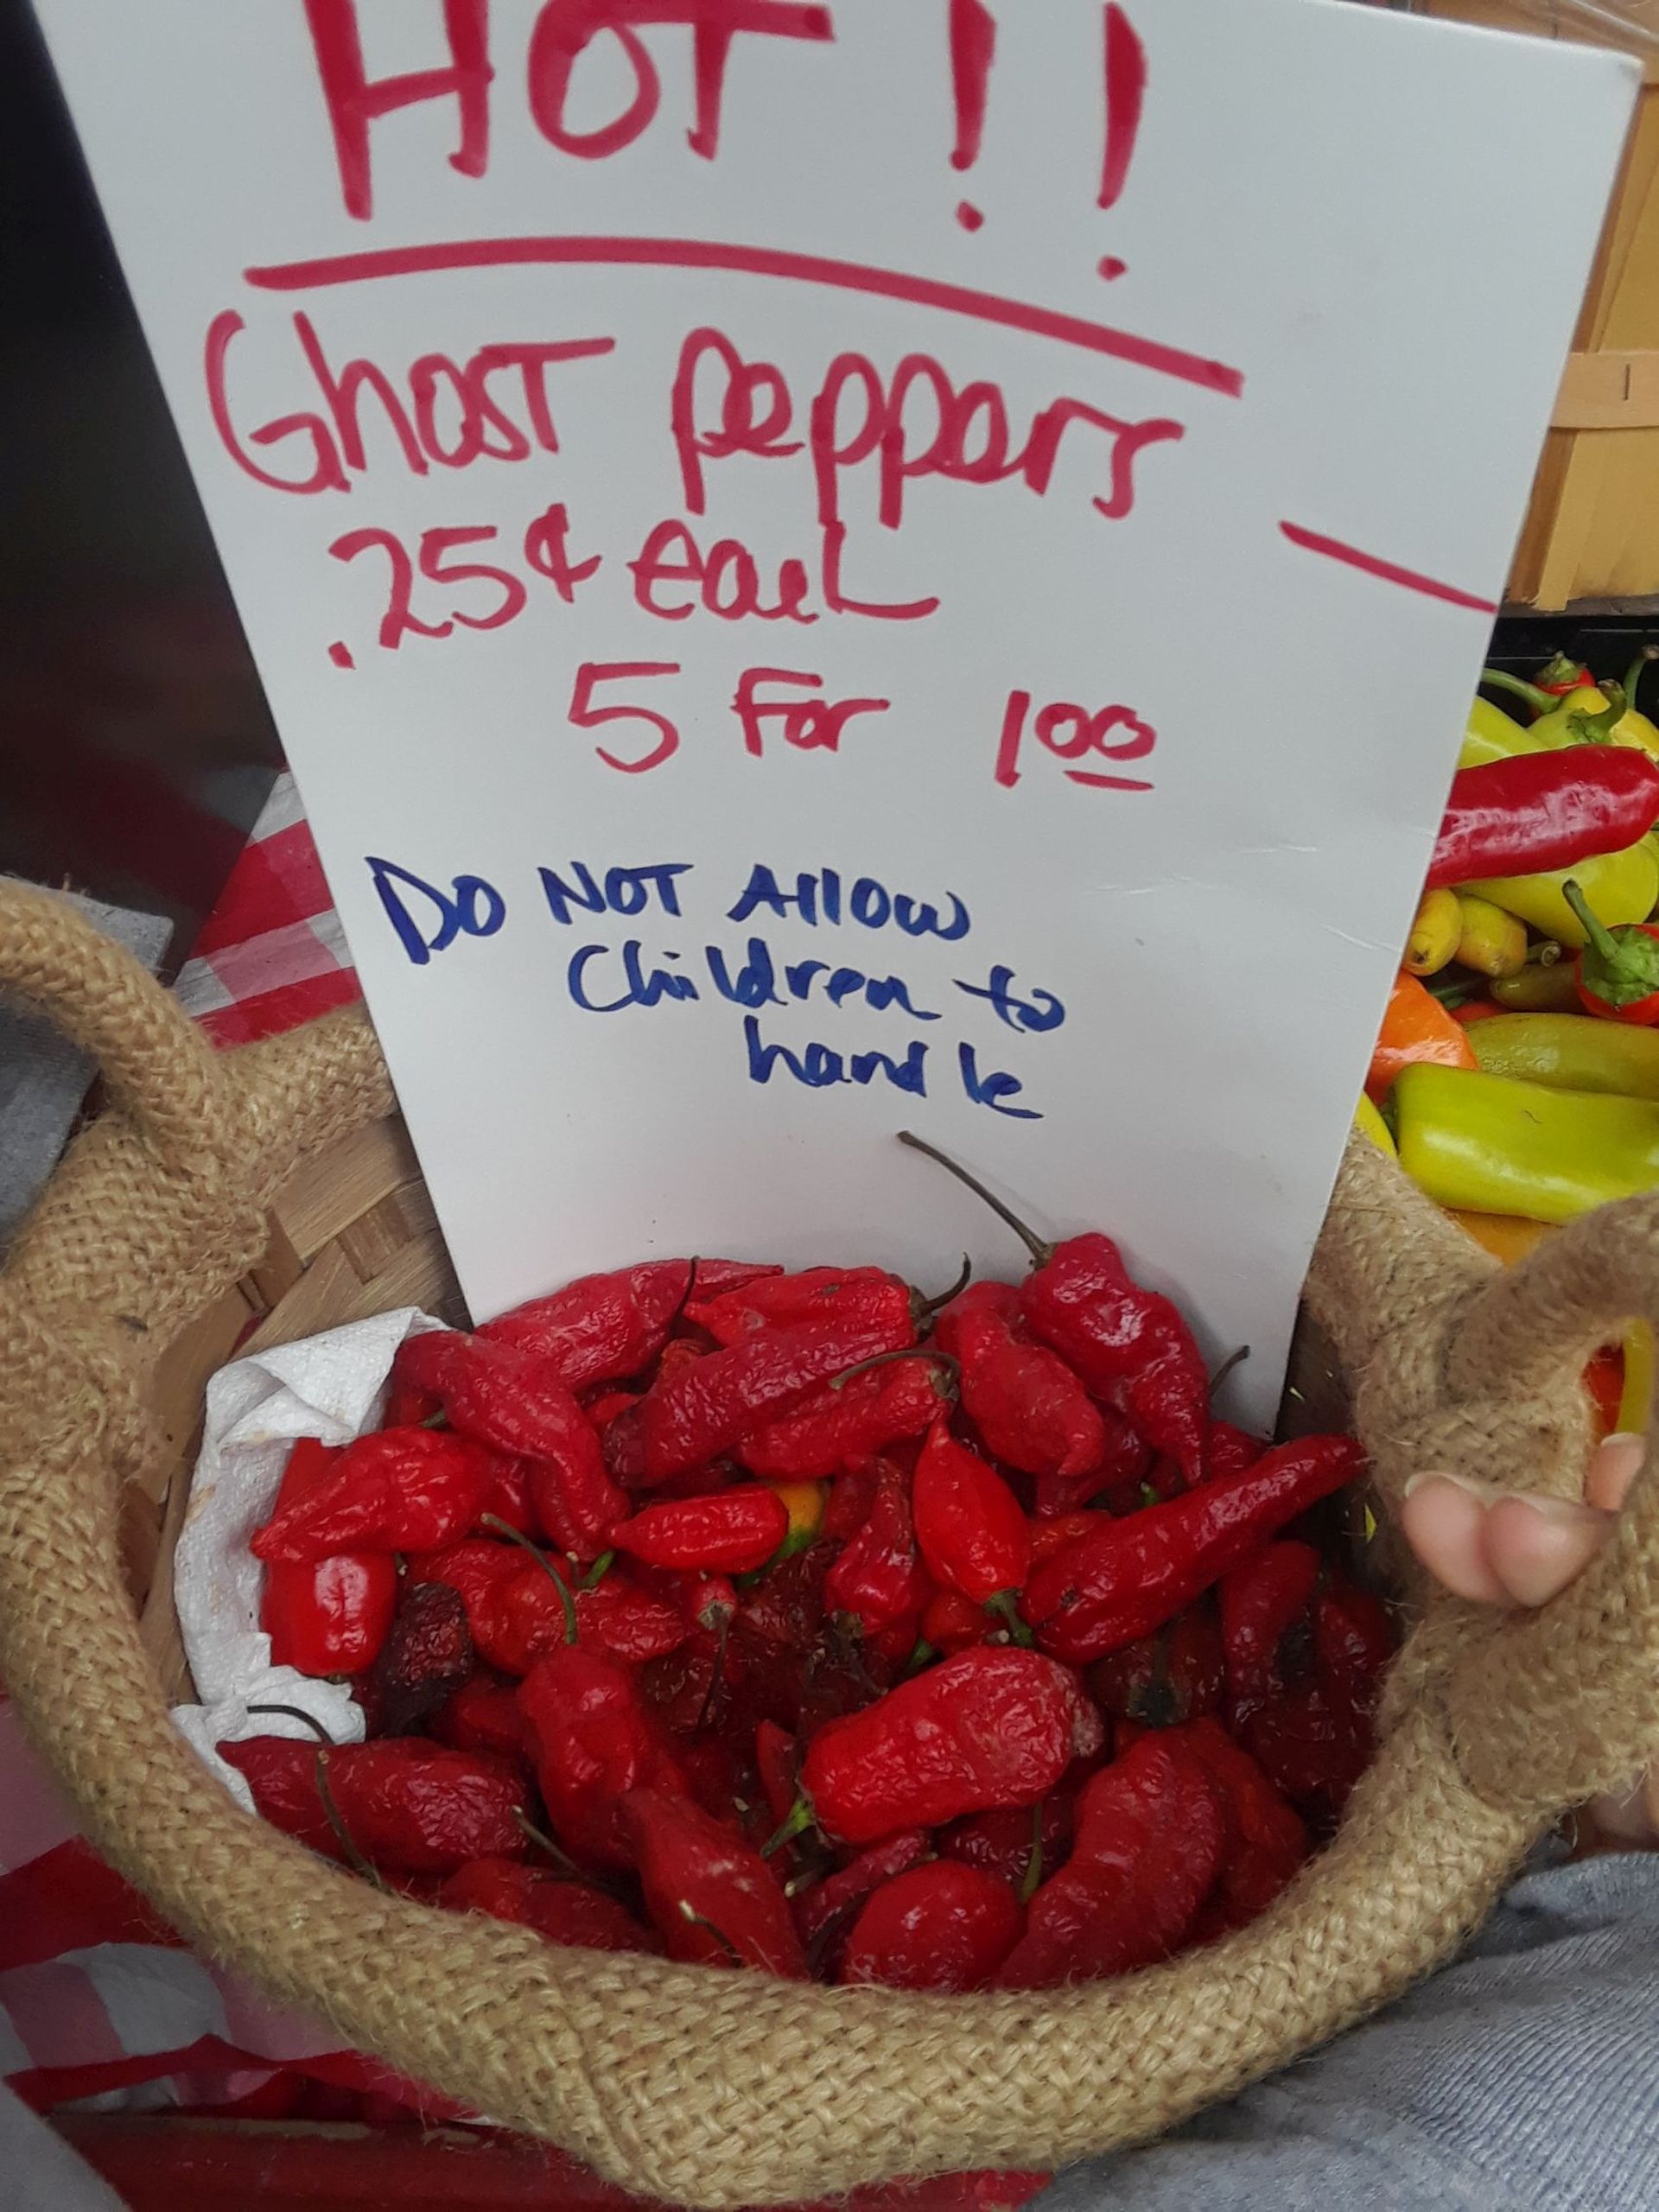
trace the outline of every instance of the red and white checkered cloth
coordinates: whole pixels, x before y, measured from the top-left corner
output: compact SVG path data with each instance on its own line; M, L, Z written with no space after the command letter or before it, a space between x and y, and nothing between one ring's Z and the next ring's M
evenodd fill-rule
M176 982L175 991L188 1011L221 1046L237 1045L281 1033L362 995L293 779L284 772L276 780L251 834Z

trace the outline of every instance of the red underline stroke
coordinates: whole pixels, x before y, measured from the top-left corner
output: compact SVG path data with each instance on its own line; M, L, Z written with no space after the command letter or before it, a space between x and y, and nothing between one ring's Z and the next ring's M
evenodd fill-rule
M384 249L250 268L244 272L247 283L262 289L292 291L435 271L510 265L559 264L642 265L722 270L861 292L998 324L1108 356L1236 398L1243 391L1243 372L1220 362L1103 324L970 288L826 257L712 241L656 238L590 236L528 236Z
M1453 605L1495 616L1498 612L1497 603L1289 522L1281 520L1280 531L1291 543L1305 550L1325 556L1384 581Z

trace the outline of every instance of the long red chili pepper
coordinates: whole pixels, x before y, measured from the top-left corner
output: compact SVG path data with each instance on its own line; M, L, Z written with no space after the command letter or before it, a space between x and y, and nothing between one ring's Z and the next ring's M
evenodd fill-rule
M760 1854L701 1808L658 1788L632 1790L620 1807L626 1836L651 1916L672 1958L712 1965L754 1967L789 1979L808 1979L807 1961L781 1888Z
M1032 1540L1027 1518L1011 1489L986 1460L951 1437L943 1420L928 1433L912 1478L912 1501L918 1541L925 1564L936 1580L981 1606L993 1606L1006 1618L1018 1642L1029 1638L1014 1608L1029 1568Z
M789 1534L788 1510L775 1492L763 1484L741 1484L712 1493L650 1505L616 1524L609 1536L613 1547L655 1567L732 1574L753 1572L767 1563Z
M1020 1315L1028 1330L1064 1357L1090 1393L1114 1403L1154 1449L1169 1453L1192 1483L1202 1476L1210 1379L1187 1324L1171 1300L1135 1285L1110 1237L1091 1232L1053 1244L1041 1239L987 1188L938 1149L906 1131L899 1140L932 1158L971 1189L1020 1236L1033 1257L1033 1271L1021 1289Z
M728 1261L672 1259L583 1277L546 1296L529 1301L483 1324L477 1333L484 1338L532 1354L572 1390L642 1373L662 1350L669 1329L691 1292L709 1298L758 1277L779 1273L779 1268Z
M743 1435L734 1446L734 1456L754 1474L779 1479L802 1480L836 1475L860 1464L898 1440L922 1433L948 1405L951 1387L938 1362L919 1357L896 1359L816 1388L788 1413Z
M479 1912L529 1927L550 1942L569 1947L616 1952L659 1952L661 1942L613 1898L588 1885L494 1856L469 1861L445 1880L435 1901L446 1910Z
M913 1329L907 1310L903 1319L850 1327L805 1324L761 1331L657 1380L628 1420L638 1419L645 1481L652 1484L706 1465L816 1385L882 1351L904 1348L913 1339Z
M823 1877L795 1898L793 1907L798 1930L814 1965L820 1966L859 1908L880 1885L926 1858L931 1847L927 1832L920 1827L903 1830L861 1852L846 1866Z
M568 1847L601 1864L626 1866L631 1853L620 1815L621 1801L628 1792L652 1785L683 1797L685 1781L629 1669L575 1645L557 1647L539 1659L518 1693L540 1789L554 1832Z
M1281 1446L1244 1472L1136 1513L1084 1536L1033 1571L1021 1609L1045 1649L1077 1664L1092 1659L1148 1633L1180 1611L1297 1514L1363 1473L1364 1456L1352 1439L1318 1436Z
M361 1673L373 1662L390 1630L398 1599L396 1561L389 1553L346 1551L307 1562L271 1562L265 1567L259 1622L270 1637L272 1663L316 1676ZM277 1513L312 1490L327 1474L339 1453L314 1438L298 1439L289 1455L276 1502Z
M912 1297L909 1286L898 1277L874 1267L837 1268L819 1266L799 1273L773 1274L713 1296L700 1275L696 1295L686 1304L686 1319L704 1329L722 1346L731 1346L763 1330L805 1325L846 1329L872 1328L913 1332Z
M1291 1628L1306 1611L1320 1573L1320 1557L1312 1546L1293 1541L1274 1543L1225 1575L1219 1585L1218 1599L1226 1668L1229 1724L1236 1731L1282 1686L1279 1666L1280 1646Z
M935 1324L935 1342L959 1362L961 1402L990 1452L1007 1465L1040 1478L1061 1478L1075 1485L1099 1475L1107 1454L1107 1423L1075 1373L1054 1351L1023 1339L1015 1325L1022 1294L1012 1284L976 1282L940 1311Z
M997 1988L1037 1988L1128 1972L1170 1955L1191 1930L1221 1866L1225 1831L1220 1796L1204 1766L1186 1746L1162 1732L1148 1736L1086 1784L1077 1803L1075 1843L1066 1866L1038 1890L1028 1909L1027 1932L992 1980Z
M267 1737L219 1745L220 1755L246 1777L258 1811L273 1824L332 1858L347 1857L347 1848L334 1832L319 1781L320 1764L351 1847L373 1866L413 1873L446 1874L480 1856L523 1857L529 1845L518 1822L524 1802L524 1784L506 1766L418 1738L393 1737L327 1749L297 1738Z
M874 1984L938 1993L967 1993L986 1986L1024 1930L1025 1912L1007 1883L972 1865L944 1858L929 1861L895 1876L874 1892L860 1912L845 1943L836 1980L842 1984Z
M1300 1818L1271 1783L1257 1763L1213 1719L1203 1717L1179 1732L1182 1741L1201 1761L1220 1796L1225 1822L1222 1863L1217 1885L1195 1933L1201 1938L1248 1924L1267 1907L1294 1877L1308 1853L1306 1832Z
M824 1832L848 1842L866 1844L903 1827L933 1825L993 1807L1034 1803L1049 1792L1074 1758L1090 1755L1102 1743L1102 1723L1070 1671L1033 1651L986 1647L966 1651L902 1683L867 1708L825 1725L809 1745L801 1776L804 1790Z
M908 1482L899 1468L882 1461L867 1518L859 1531L846 1542L830 1567L824 1582L824 1600L835 1611L851 1617L864 1637L874 1637L919 1609L926 1601L930 1584L918 1553Z
M545 1535L583 1563L599 1556L610 1526L627 1512L627 1500L608 1477L599 1438L570 1391L546 1363L513 1347L454 1332L432 1332L406 1338L397 1356L395 1373L439 1393L453 1427L497 1448L530 1457L532 1499Z
M1638 748L1587 744L1516 756L1461 770L1455 777L1426 880L1427 889L1517 874L1561 870L1592 856L1624 850L1643 836L1659 818L1659 765Z
M492 1454L462 1437L422 1428L375 1432L344 1446L313 1483L287 1501L251 1539L251 1548L261 1560L313 1561L345 1551L426 1551L438 1549L466 1534L481 1510L494 1472Z

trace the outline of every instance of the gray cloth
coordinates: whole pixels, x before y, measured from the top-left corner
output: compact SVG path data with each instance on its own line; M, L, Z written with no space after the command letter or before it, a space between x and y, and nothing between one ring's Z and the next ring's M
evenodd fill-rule
M1659 1853L1607 1855L1533 1872L1517 1883L1459 1961L1367 2024L1152 2145L1068 2170L1039 2198L1035 2212L1328 2212L1334 2207L1425 2212L1623 2212L1659 2206Z
M44 1020L0 1005L0 1250L42 1187L62 1148L95 1071L90 1060L69 1045ZM113 907L65 893L89 919L130 950L154 973L165 953L173 926L167 918Z

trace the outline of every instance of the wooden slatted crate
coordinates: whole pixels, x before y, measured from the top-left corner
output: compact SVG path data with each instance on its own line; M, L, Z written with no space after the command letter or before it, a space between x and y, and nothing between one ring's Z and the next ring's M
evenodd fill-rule
M1419 11L1497 29L1622 48L1643 59L1643 78L1637 116L1540 465L1509 585L1510 603L1547 613L1612 601L1616 612L1637 601L1659 614L1659 0L1608 0L1605 9L1583 11L1574 0L1414 0Z

